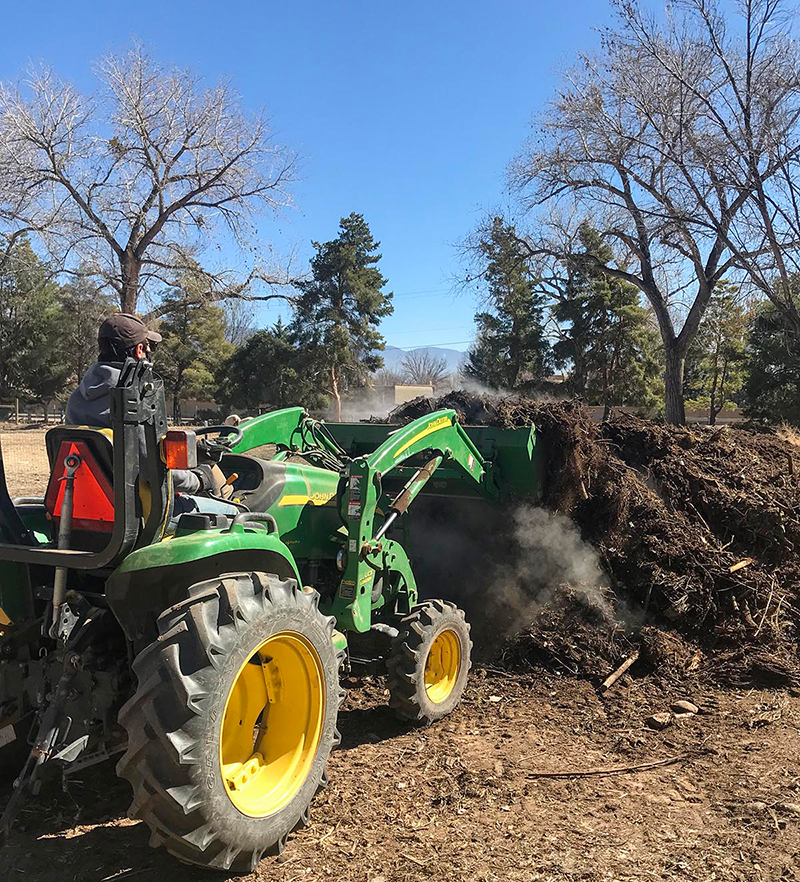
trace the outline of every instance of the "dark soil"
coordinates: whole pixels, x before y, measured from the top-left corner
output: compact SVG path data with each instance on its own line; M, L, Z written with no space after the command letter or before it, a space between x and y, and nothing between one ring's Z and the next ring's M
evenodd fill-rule
M587 637L587 614L569 602L543 610L506 651L503 658L516 664L541 663L594 673L598 661L621 660L639 640L642 626L653 625L712 654L702 666L703 674L725 683L799 684L798 641L800 622L800 449L769 433L733 428L688 430L622 414L598 425L578 403L544 403L512 398L491 399L456 391L436 401L418 397L389 415L392 422L404 422L441 408L454 408L464 424L488 424L506 427L534 426L548 456L543 504L570 517L597 551L610 582L617 616L614 622L589 623L596 635Z
M478 669L457 712L431 729L408 729L389 713L381 680L351 689L340 717L343 742L329 762L331 785L314 800L311 826L291 838L282 857L265 860L247 882L321 882L406 882L431 879L458 882L632 882L646 879L715 882L773 882L800 879L800 764L796 750L800 698L769 691L681 689L654 681L625 678L602 699L586 681L554 674L514 675ZM224 880L228 877L185 867L166 854L149 848L146 826L123 817L131 795L109 763L79 775L67 796L49 788L25 806L20 825L0 858L3 879L72 882ZM676 698L691 699L702 713L656 732L644 725L650 713L666 710ZM678 762L646 770L580 777L568 773L632 766L677 757ZM542 773L567 773L565 778L538 777Z
M418 398L393 415L403 422L441 407L454 407L466 422L535 426L549 459L543 505L570 518L595 550L607 575L609 608L588 602L584 585L553 586L500 646L485 638L476 649L488 662L473 672L463 701L453 715L429 729L411 729L393 718L382 679L351 684L340 718L343 742L329 762L330 786L313 801L311 826L291 838L282 857L265 860L246 882L460 880L539 882L632 882L642 879L753 882L800 880L800 697L797 646L800 619L799 451L767 434L738 429L691 432L625 416L597 426L578 405L482 399L457 393L436 402ZM65 795L52 784L26 803L10 842L0 855L0 879L52 882L102 882L161 879L178 882L232 877L203 873L149 847L146 827L124 818L131 794L108 763L76 776ZM677 699L692 701L700 711L655 730L646 722L653 713L666 713ZM495 586L485 580L472 598L475 640L492 617L485 600ZM635 651L639 659L605 695L597 686ZM467 560L461 565L458 590L467 586Z

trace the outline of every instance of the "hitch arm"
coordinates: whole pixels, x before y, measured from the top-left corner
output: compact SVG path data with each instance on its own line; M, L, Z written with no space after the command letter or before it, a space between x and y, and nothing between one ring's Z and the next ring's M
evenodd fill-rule
M14 821L23 803L25 794L35 787L37 771L52 755L56 743L64 705L70 693L71 682L81 666L81 658L77 653L70 651L64 655L64 668L50 703L43 715L36 739L22 771L14 783L14 789L0 820L0 845L5 844Z

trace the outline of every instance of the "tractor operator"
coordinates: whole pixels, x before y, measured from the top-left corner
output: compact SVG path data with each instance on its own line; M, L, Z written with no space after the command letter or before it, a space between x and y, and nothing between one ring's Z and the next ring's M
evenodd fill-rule
M148 358L162 339L161 335L147 328L143 321L134 315L118 313L102 322L98 335L99 356L97 362L91 365L68 401L66 409L66 423L72 425L110 428L110 390L116 387L126 358L141 360ZM210 467L202 465L190 470L172 470L171 475L176 496L175 503L175 516L188 511L201 511L208 513L237 514L240 508L221 500L195 496L194 493L215 492L216 487Z

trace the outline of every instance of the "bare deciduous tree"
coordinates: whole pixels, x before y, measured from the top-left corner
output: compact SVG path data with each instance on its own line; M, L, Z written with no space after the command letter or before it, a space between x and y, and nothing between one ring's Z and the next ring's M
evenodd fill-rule
M387 368L383 368L372 375L372 381L374 386L394 386L403 384L403 377L397 372Z
M762 294L772 300L793 332L800 337L800 312L790 293L790 278L800 271L800 54L791 30L791 18L796 15L796 6L783 0L742 0L739 21L728 23L718 0L682 0L692 17L686 21L698 27L712 88L698 89L691 70L685 68L680 47L692 34L679 34L673 21L666 40L633 3L626 15L649 64L658 68L697 103L704 118L703 140L695 139L690 128L686 145L667 144L672 160L686 164L697 156L717 174L710 181L748 195L730 221L700 199L701 218L722 237L733 267Z
M226 322L226 339L235 346L242 346L257 331L258 326L253 306L241 300L227 300L225 304Z
M412 350L405 355L401 364L401 372L404 382L415 385L429 385L436 386L447 374L447 362L445 356L437 356L424 349Z
M98 66L99 92L84 96L49 70L34 71L20 87L0 86L0 221L9 238L28 231L41 237L58 267L68 269L77 259L117 293L122 310L136 312L140 292L158 282L169 284L196 260L196 252L214 236L228 235L240 247L252 242L257 214L265 208L278 210L288 202L287 189L294 171L294 156L273 142L264 116L246 116L237 96L226 82L206 90L189 71L162 68L137 46L123 56L108 56ZM206 273L210 296L265 300L277 295L252 293L257 281L273 282L277 279L257 264L242 276L226 269Z
M528 210L549 206L543 234L525 239L529 254L582 262L637 286L650 301L659 324L665 352L666 414L671 422L684 422L682 383L685 355L716 286L725 275L744 275L777 301L785 300L774 278L783 253L800 244L799 223L793 228L791 171L797 158L800 57L780 16L783 0L742 0L742 38L726 34L726 22L715 0L685 0L671 4L663 24L644 14L634 0L619 0L620 29L604 33L600 55L582 58L551 106L540 142L531 145L512 167L511 174ZM621 262L608 265L596 256L575 249L578 226L586 218L624 255Z

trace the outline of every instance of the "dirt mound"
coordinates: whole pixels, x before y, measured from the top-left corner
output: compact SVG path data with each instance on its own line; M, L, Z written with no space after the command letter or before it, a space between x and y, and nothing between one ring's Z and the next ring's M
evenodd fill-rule
M530 624L504 642L497 660L507 669L522 671L540 666L556 671L602 679L635 649L636 645L620 624L604 615L595 607L587 606L580 596L565 586L557 593L557 599L539 608Z
M774 435L743 429L690 430L623 415L601 424L593 423L585 409L576 403L544 403L514 398L493 399L456 392L437 400L416 399L394 410L389 420L400 423L440 408L455 408L464 423L517 427L533 424L548 456L543 504L572 518L598 553L611 582L619 620L638 630L647 622L672 631L715 653L715 660L703 666L719 680L739 684L753 678L800 684L797 644L800 631L800 450ZM553 619L534 622L505 656L519 663L521 639L532 660L543 659L542 641L566 640L559 660L570 666L569 645L586 645L586 637L571 627L553 627ZM609 643L600 641L594 653L612 663L620 653L608 651ZM589 673L593 665L580 664Z

